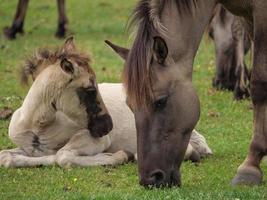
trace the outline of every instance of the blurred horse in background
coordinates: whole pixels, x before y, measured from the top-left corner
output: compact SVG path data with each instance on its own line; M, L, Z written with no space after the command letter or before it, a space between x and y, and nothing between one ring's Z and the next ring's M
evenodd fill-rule
M214 40L216 55L216 71L215 76L213 79L213 87L220 89L225 89L233 91L235 100L240 100L250 96L249 85L250 73L246 65L245 60L245 55L249 50L251 46L252 42L247 31L245 26L240 17L235 16L224 8L222 5L218 5L215 9L214 15L208 27L208 31L210 38Z

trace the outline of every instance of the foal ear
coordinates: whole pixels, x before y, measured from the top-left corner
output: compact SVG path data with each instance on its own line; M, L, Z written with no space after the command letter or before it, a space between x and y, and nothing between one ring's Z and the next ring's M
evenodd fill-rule
M67 38L63 46L62 50L66 52L70 52L75 50L76 48L74 41L74 37L73 36L69 36L71 37Z
M73 64L65 58L63 58L60 63L60 65L63 71L64 71L69 74L73 74L74 72Z
M105 40L105 43L111 47L119 56L125 60L126 60L129 53L129 49L125 48L119 46L114 44L111 42L107 40Z
M168 49L167 45L165 41L162 37L158 36L157 36L153 38L154 40L153 48L154 54L158 63L162 65L167 57L168 53Z

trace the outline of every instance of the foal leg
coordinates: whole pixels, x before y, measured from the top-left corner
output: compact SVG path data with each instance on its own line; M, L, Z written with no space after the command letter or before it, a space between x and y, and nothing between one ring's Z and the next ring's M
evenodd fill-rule
M133 156L125 151L119 151L115 153L102 153L110 147L111 143L109 134L100 138L95 138L91 136L88 130L83 130L73 136L67 144L61 149L57 153L57 163L62 167L82 166L82 167L102 165L116 165L121 164L129 160Z
M16 38L16 34L19 33L23 33L23 25L27 9L29 0L19 0L19 1L16 12L13 22L11 27L5 27L4 30L4 34L6 37L6 38L11 40Z
M57 0L58 10L58 28L56 33L55 36L59 38L64 38L65 36L66 31L67 29L67 25L68 21L66 16L65 1L66 0Z
M55 164L56 157L53 155L38 157L30 157L24 150L20 148L15 148L17 149L5 150L1 151L0 154L0 167L2 167L2 166L7 168L12 167L27 167L44 166L51 165Z
M19 148L8 150L4 150L0 152L0 166L11 167L31 167L43 165L53 165L55 162L55 150L53 150L47 149L45 144L43 144L43 141L40 141L39 137L30 130L25 130L25 131L13 133L9 133L9 137L15 145L16 144Z
M260 162L263 157L267 152L267 44L267 23L266 25L267 16L266 12L267 8L267 2L264 0L258 0L254 2L254 56L251 83L251 95L254 107L254 134L250 145L249 152L245 160L239 167L236 175L232 182L233 185L241 184L256 185L262 183L262 172L260 168Z

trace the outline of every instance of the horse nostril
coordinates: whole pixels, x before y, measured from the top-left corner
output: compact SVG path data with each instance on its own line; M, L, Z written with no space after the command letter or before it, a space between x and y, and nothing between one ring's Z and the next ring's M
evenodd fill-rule
M150 179L151 179L156 183L154 184L159 185L163 183L166 177L165 173L161 170L158 169L158 170L153 171L150 175Z
M159 169L156 169L149 174L149 176L141 176L140 179L140 185L147 187L171 187L176 186L180 187L181 186L180 175L179 171L177 170L164 171Z

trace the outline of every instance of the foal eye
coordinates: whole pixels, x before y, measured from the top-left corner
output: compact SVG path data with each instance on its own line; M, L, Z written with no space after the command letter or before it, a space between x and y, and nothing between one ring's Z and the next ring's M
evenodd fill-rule
M159 111L165 108L167 103L168 97L169 96L165 96L159 99L154 102L154 110Z

